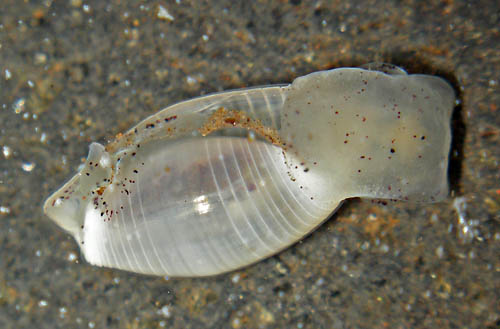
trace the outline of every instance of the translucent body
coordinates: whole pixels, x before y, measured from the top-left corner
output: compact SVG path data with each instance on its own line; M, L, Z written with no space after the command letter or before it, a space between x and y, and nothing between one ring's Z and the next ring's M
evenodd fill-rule
M44 211L55 221L75 237L88 261L93 264L148 274L179 276L206 276L233 270L269 256L291 245L323 222L344 199L356 196L423 201L441 200L447 193L446 173L450 139L449 122L454 103L454 90L443 80L433 76L408 75L396 67L388 73L354 68L347 68L314 73L297 79L290 85L244 89L211 95L176 104L148 118L106 147L93 143L85 168L46 201Z

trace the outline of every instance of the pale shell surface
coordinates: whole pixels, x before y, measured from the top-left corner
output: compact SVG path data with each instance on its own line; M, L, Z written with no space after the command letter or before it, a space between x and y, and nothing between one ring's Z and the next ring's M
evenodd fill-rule
M318 72L298 78L291 84L242 89L204 96L173 105L147 118L106 146L92 142L86 164L76 175L45 202L44 210L47 215L75 238L88 263L151 275L186 276L209 276L237 269L272 255L298 241L328 218L345 199L353 197L382 198L432 202L441 200L447 196L447 168L451 137L450 120L455 101L454 91L444 79L427 75L409 75L401 69L388 65L377 65L366 68L344 68Z

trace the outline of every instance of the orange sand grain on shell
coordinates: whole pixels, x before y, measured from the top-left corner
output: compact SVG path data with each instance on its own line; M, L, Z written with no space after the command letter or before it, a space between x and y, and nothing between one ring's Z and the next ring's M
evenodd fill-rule
M263 125L260 120L251 119L244 111L228 110L222 107L221 107L210 116L202 127L198 129L202 136L206 136L213 132L224 128L237 127L255 131L258 134L273 144L282 147L284 146L276 130Z

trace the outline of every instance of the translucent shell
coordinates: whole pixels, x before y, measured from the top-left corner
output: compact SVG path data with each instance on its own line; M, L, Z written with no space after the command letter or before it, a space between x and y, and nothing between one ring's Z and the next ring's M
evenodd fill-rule
M83 169L45 202L44 211L55 222L74 236L87 260L92 264L147 274L177 276L207 276L234 270L267 257L289 246L313 230L332 214L343 200L350 197L384 198L421 201L438 201L447 195L446 171L451 137L449 123L455 99L453 89L441 78L424 75L409 75L395 66L377 65L375 69L345 68L313 73L295 80L292 84L244 89L214 94L175 104L146 119L105 147L96 143L91 144L88 158Z

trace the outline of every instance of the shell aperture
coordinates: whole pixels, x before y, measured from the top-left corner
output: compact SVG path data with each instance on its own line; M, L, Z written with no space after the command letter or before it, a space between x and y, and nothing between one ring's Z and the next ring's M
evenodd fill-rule
M177 276L208 276L230 271L250 264L272 255L296 242L313 230L332 214L344 199L352 197L383 198L432 202L442 200L447 194L447 164L451 138L450 119L455 101L454 91L442 78L425 75L408 75L401 69L395 67L386 72L357 68L344 68L318 72L298 78L291 84L242 89L204 96L173 105L149 117L105 147L96 143L91 143L89 156L82 170L45 202L44 212L60 226L74 236L87 260L92 264L147 274Z

